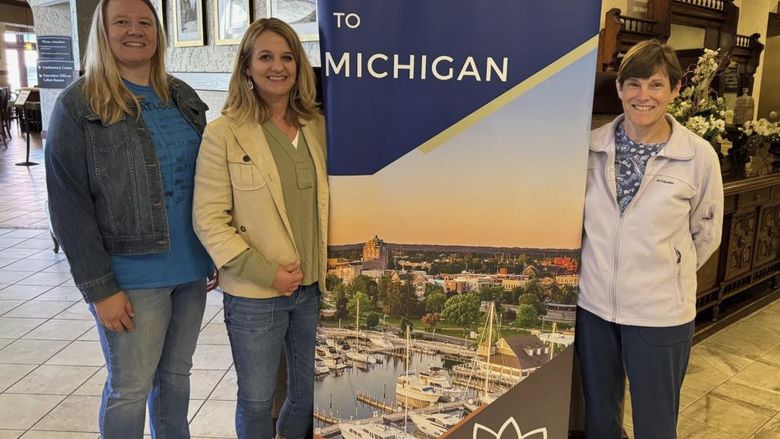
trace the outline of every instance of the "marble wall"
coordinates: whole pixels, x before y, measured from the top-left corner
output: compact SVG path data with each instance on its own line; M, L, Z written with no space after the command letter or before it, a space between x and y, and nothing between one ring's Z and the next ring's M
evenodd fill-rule
M214 26L214 0L205 0L206 38L206 45L199 47L174 47L172 30L173 20L173 0L167 0L165 14L167 43L166 56L167 68L171 73L192 85L210 107L207 115L210 120L218 116L226 98L229 78L236 55L238 45L216 45ZM30 0L35 22L36 34L41 35L64 35L73 37L74 55L77 70L80 67L80 61L85 49L91 20L97 0ZM44 131L47 128L54 103L61 90L51 89L41 89L41 95ZM316 66L320 66L319 42L305 42L304 47L311 63ZM254 19L268 17L267 0L253 0Z
M234 63L238 45L215 45L214 15L213 0L206 0L207 45L199 47L174 47L172 27L173 23L173 8L172 1L168 0L166 4L166 20L167 26L166 33L169 41L166 58L168 69L172 74L185 80L195 88L210 108L208 115L209 121L218 115L225 101L229 77ZM316 66L320 66L319 42L304 42L304 48L311 63ZM253 0L255 19L268 17L268 5L266 0ZM203 84L191 73L224 73L224 75L211 76L209 86Z
M222 91L218 91L198 90L197 92L201 99L208 105L209 109L206 115L208 120L212 120L220 116L224 103L226 99L227 93Z
M75 63L75 68L79 68L80 53L78 42L72 31L72 22L71 5L67 2L55 4L46 4L40 1L31 1L30 3L32 8L35 26L36 35L43 36L69 36L73 37L73 55ZM61 91L58 89L45 89L40 89L41 103L42 123L44 131L47 129L54 104Z

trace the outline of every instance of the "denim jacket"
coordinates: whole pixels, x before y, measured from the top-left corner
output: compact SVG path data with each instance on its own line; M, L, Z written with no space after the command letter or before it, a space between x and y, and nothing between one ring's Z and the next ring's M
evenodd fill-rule
M168 223L160 168L154 143L141 117L130 115L111 125L105 125L90 108L83 91L83 77L63 91L56 101L48 131L45 152L48 198L52 227L68 258L75 283L88 303L103 299L121 290L111 269L110 255L134 255L160 253L169 250ZM199 98L193 89L178 79L170 78L171 97L188 123L201 135L205 127L207 106ZM177 227L191 227L187 224Z

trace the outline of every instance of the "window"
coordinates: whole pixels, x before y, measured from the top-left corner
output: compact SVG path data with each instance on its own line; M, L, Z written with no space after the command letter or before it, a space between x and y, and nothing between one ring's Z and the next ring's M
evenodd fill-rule
M29 87L34 87L38 85L37 76L37 66L38 54L37 50L24 50L24 57L25 65L26 69L27 83Z
M37 85L37 39L35 34L30 32L5 32L3 36L6 46L7 68L9 72L9 84L12 89L18 89L24 87L33 87Z
M6 54L8 74L9 84L12 90L21 88L21 83L19 71L19 51L15 49L6 49Z

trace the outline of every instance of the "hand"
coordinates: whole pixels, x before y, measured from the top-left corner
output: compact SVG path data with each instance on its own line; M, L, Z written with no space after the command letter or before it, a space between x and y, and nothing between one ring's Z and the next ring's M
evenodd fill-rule
M117 332L133 331L135 328L132 320L134 316L131 303L128 297L122 290L93 304L98 318L103 325L110 331Z
M300 269L300 261L295 261L295 262L279 266L274 280L270 286L286 296L290 296L300 285L304 275Z
M208 292L214 289L218 286L219 277L219 273L218 269L215 268L212 274L207 277L207 282L206 291Z

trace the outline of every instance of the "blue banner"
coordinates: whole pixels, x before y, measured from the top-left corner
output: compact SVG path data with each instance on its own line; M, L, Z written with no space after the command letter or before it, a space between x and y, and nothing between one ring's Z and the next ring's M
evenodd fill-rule
M598 31L600 0L550 0L540 1L494 0L487 1L419 0L370 2L358 0L330 0L320 2L319 21L321 29L322 65L328 114L333 125L350 125L350 130L331 130L328 135L330 175L371 175L402 156L593 37ZM347 86L351 93L341 92Z
M315 430L321 437L386 437L391 438L436 437L483 439L547 439L567 437L569 398L585 180L601 0L362 0L319 0L318 8L331 196L327 293L323 298L322 325L318 333Z

